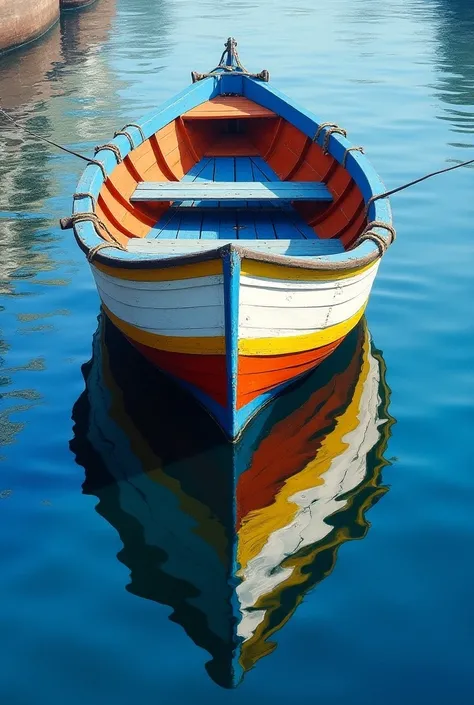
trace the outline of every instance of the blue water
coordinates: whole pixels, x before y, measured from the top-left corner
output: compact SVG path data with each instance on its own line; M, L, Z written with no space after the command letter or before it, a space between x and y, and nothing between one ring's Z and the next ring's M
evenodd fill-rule
M0 702L9 705L199 703L270 701L379 704L469 702L473 689L474 486L471 444L474 415L474 268L472 169L466 168L426 182L391 199L399 238L382 262L366 317L376 346L383 351L392 422L380 480L388 490L366 515L371 527L360 540L342 544L332 572L307 592L287 623L273 635L274 651L258 661L235 690L223 690L204 669L210 654L171 616L170 604L129 588L132 556L127 556L123 538L98 490L83 484L95 461L77 456L77 418L89 413L87 424L101 426L83 406L85 386L99 307L90 272L69 231L59 231L58 218L70 213L70 196L83 164L36 141L21 138L21 131L2 122L0 173L0 341L2 394L0 404ZM269 68L273 83L322 118L345 126L353 143L362 145L389 188L446 165L474 157L474 7L469 0L327 0L272 1L100 0L88 10L68 15L40 43L0 59L1 104L26 127L87 153L122 127L188 84L189 72L213 67L229 34L237 36L243 62L254 70ZM193 449L182 430L182 441L193 467ZM204 465L196 446L196 469Z

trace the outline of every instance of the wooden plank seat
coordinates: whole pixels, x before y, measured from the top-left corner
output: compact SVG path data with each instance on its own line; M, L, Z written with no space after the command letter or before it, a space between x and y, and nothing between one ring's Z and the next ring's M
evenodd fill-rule
M201 181L197 182L140 182L131 197L131 202L144 201L148 202L185 200L196 201L244 201L248 202L297 201L332 201L332 196L326 185L321 182L292 182L288 181L262 182L246 182Z
M150 230L147 239L174 240L215 240L228 241L256 239L261 240L275 239L286 240L317 239L317 234L302 218L289 202L281 200L249 202L245 200L223 201L198 201L175 201L172 207L165 212L157 223ZM223 157L217 156L204 158L192 167L188 173L184 175L181 183L226 182L280 182L279 177L262 158L257 156L245 156Z
M238 96L219 96L203 103L183 114L183 119L188 120L231 119L241 119L262 118L277 117L273 111L263 107L244 97Z
M294 257L313 257L340 253L344 251L342 243L336 239L239 239L224 239L214 240L200 239L196 240L176 239L153 239L131 238L127 245L127 250L134 253L149 254L166 257L199 252L205 252L222 246L229 243L233 243L257 252L286 255Z

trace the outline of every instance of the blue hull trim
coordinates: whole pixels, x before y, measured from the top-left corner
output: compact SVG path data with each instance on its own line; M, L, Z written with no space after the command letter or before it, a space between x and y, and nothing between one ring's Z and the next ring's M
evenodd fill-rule
M223 262L224 290L225 325L226 366L227 376L227 398L226 421L223 429L230 438L236 438L240 430L238 426L236 409L237 403L238 359L238 326L240 275L241 263L239 254L232 250L225 254Z

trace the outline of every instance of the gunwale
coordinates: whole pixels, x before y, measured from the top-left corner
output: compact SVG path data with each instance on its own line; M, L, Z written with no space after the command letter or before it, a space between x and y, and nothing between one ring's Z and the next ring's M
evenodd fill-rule
M192 85L163 105L161 109L147 116L128 129L138 147L142 132L146 140L153 136L156 132L194 108L236 87L238 80L245 97L270 110L293 125L313 141L321 125L317 118L277 90L250 77L224 74L217 77L207 78ZM224 258L233 252L239 257L254 261L288 266L292 268L325 271L355 269L366 266L380 257L381 253L376 243L366 240L354 248L343 253L315 257L311 259L263 252L255 252L249 247L234 243L220 248L216 242L216 249L209 253L196 253L162 258L142 253L132 253L116 248L106 248L94 254L94 262L117 269L146 270L156 270L201 262L217 256ZM341 134L331 134L328 143L328 154L341 166L346 158L345 168L362 193L365 205L373 196L384 192L384 185L364 154L355 151L347 152L353 145ZM105 182L101 167L94 164L86 167L76 191L73 212L93 213L94 204L90 196L97 199ZM76 240L86 255L101 241L91 221L75 223L74 229ZM392 224L390 204L385 198L371 203L367 215L368 220ZM109 177L117 166L117 159L111 150L98 150L96 157ZM120 151L124 158L133 151L131 145L125 136L119 135L111 141ZM387 233L384 229L374 227L374 231L388 244ZM80 193L89 195L78 197Z

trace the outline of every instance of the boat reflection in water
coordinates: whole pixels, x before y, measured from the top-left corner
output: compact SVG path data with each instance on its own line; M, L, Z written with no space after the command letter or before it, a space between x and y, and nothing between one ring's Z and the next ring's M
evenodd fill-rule
M70 443L78 463L85 468L84 493L99 497L97 511L117 530L124 545L117 558L130 569L129 592L172 607L172 621L179 623L196 644L207 650L212 657L206 667L213 680L224 687L235 687L250 668L275 648L274 634L287 622L307 592L332 571L340 544L364 536L369 528L364 513L387 491L380 474L387 462L383 457L393 421L388 414L389 390L385 382L383 359L372 347L365 322L358 325L329 360L274 401L253 420L238 443L229 444L209 416L175 384L146 363L103 315L93 342L93 359L83 367L86 386L73 411L75 437Z

